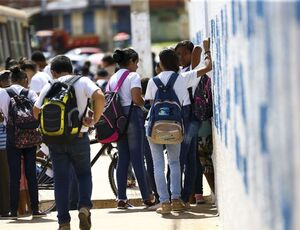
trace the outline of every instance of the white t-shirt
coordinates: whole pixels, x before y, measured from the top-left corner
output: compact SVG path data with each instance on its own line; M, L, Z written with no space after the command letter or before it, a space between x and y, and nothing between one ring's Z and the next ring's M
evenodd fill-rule
M0 112L2 112L3 113L5 118L4 122L5 126L8 118L8 109L10 101L10 98L8 94L5 89L0 89L0 99L1 97L0 104ZM38 97L37 95L34 91L30 90L29 89L28 96L29 100L34 104ZM24 87L20 85L16 84L14 84L9 87L10 88L11 88L19 95L22 90Z
M91 98L92 94L97 90L99 89L99 87L87 77L81 77L80 79L75 82L73 86L74 86L76 97L79 113L79 118L81 118L82 117L86 107L88 98ZM36 107L40 109L42 107L43 101L43 100L51 85L48 83L42 90L35 104ZM71 75L67 75L58 78L59 81L65 81L73 76Z
M130 72L129 74L124 81L119 91L118 92L121 98L121 105L123 106L127 106L131 105L132 100L131 91L132 88L141 88L141 79L139 74L135 72ZM112 76L109 81L110 90L113 90L116 86L118 81L126 70L127 69L120 69L113 75Z
M41 93L40 92L45 85L50 81L52 80L50 76L44 72L41 72L39 71L32 77L29 88L37 93Z
M194 70L193 71L189 71L184 73L180 73L175 82L173 87L181 105L187 105L189 104L185 104L186 100L187 88L198 84L200 78L197 77L197 72L198 71ZM145 97L146 100L154 100L157 89L157 87L153 80L154 79L150 79L148 83L146 92ZM166 85L170 77L174 72L172 71L164 71L157 75L157 76L162 82L165 86Z
M53 77L51 73L51 65L49 64L47 65L46 65L42 72L43 72L49 75L52 80Z

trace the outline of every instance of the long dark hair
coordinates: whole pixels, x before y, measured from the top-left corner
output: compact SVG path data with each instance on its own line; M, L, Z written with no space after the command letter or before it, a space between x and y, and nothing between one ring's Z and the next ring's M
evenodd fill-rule
M135 61L139 59L138 53L134 50L131 48L126 48L124 49L116 49L113 54L113 58L115 61L119 66L120 67L127 67L129 63L130 60Z
M159 54L160 63L161 63L164 68L164 70L168 71L172 71L177 72L179 71L179 61L178 57L175 52L174 49L170 49L169 48L162 50Z
M27 76L25 71L21 69L18 65L13 65L15 66L10 67L11 74L11 78L12 82L20 82L25 79L27 79Z

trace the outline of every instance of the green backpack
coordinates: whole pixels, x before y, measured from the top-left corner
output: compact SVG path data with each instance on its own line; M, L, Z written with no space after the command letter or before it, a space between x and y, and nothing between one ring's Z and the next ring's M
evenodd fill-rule
M79 119L79 112L75 92L73 85L75 82L79 80L81 76L74 76L63 82L59 81L54 81L48 91L43 100L43 104L41 108L40 119L40 130L44 143L49 144L61 143L61 144L70 142L74 137L77 137L81 128L81 119Z

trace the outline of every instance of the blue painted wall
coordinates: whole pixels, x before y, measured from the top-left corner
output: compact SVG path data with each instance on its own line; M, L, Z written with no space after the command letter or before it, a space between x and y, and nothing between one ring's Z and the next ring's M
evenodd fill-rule
M191 38L196 44L200 44L205 36L211 36L213 56L213 69L211 76L213 80L214 102L214 143L215 147L214 156L216 167L217 202L224 229L259 229L286 230L299 229L300 203L300 144L300 104L299 100L300 94L299 66L300 62L300 2L252 1L245 1L217 2L192 0L189 4L190 14L190 32Z

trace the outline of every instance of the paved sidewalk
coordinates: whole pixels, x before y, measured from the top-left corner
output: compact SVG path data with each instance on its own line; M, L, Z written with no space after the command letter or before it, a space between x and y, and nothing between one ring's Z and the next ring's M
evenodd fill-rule
M117 210L116 208L102 209L94 209L91 211L92 215L92 229L97 230L155 230L220 230L219 223L219 219L217 215L217 210L215 206L211 204L197 205L192 205L190 211L182 213L174 212L170 214L162 216L152 211L148 211L140 207L135 207L128 210ZM31 217L24 217L17 220L0 220L0 230L13 230L17 229L24 230L31 230L35 229L46 230L54 230L58 228L58 225L56 221L56 212L52 212L47 217L38 219L31 219ZM78 212L76 211L71 211L72 220L71 225L71 229L79 229Z

